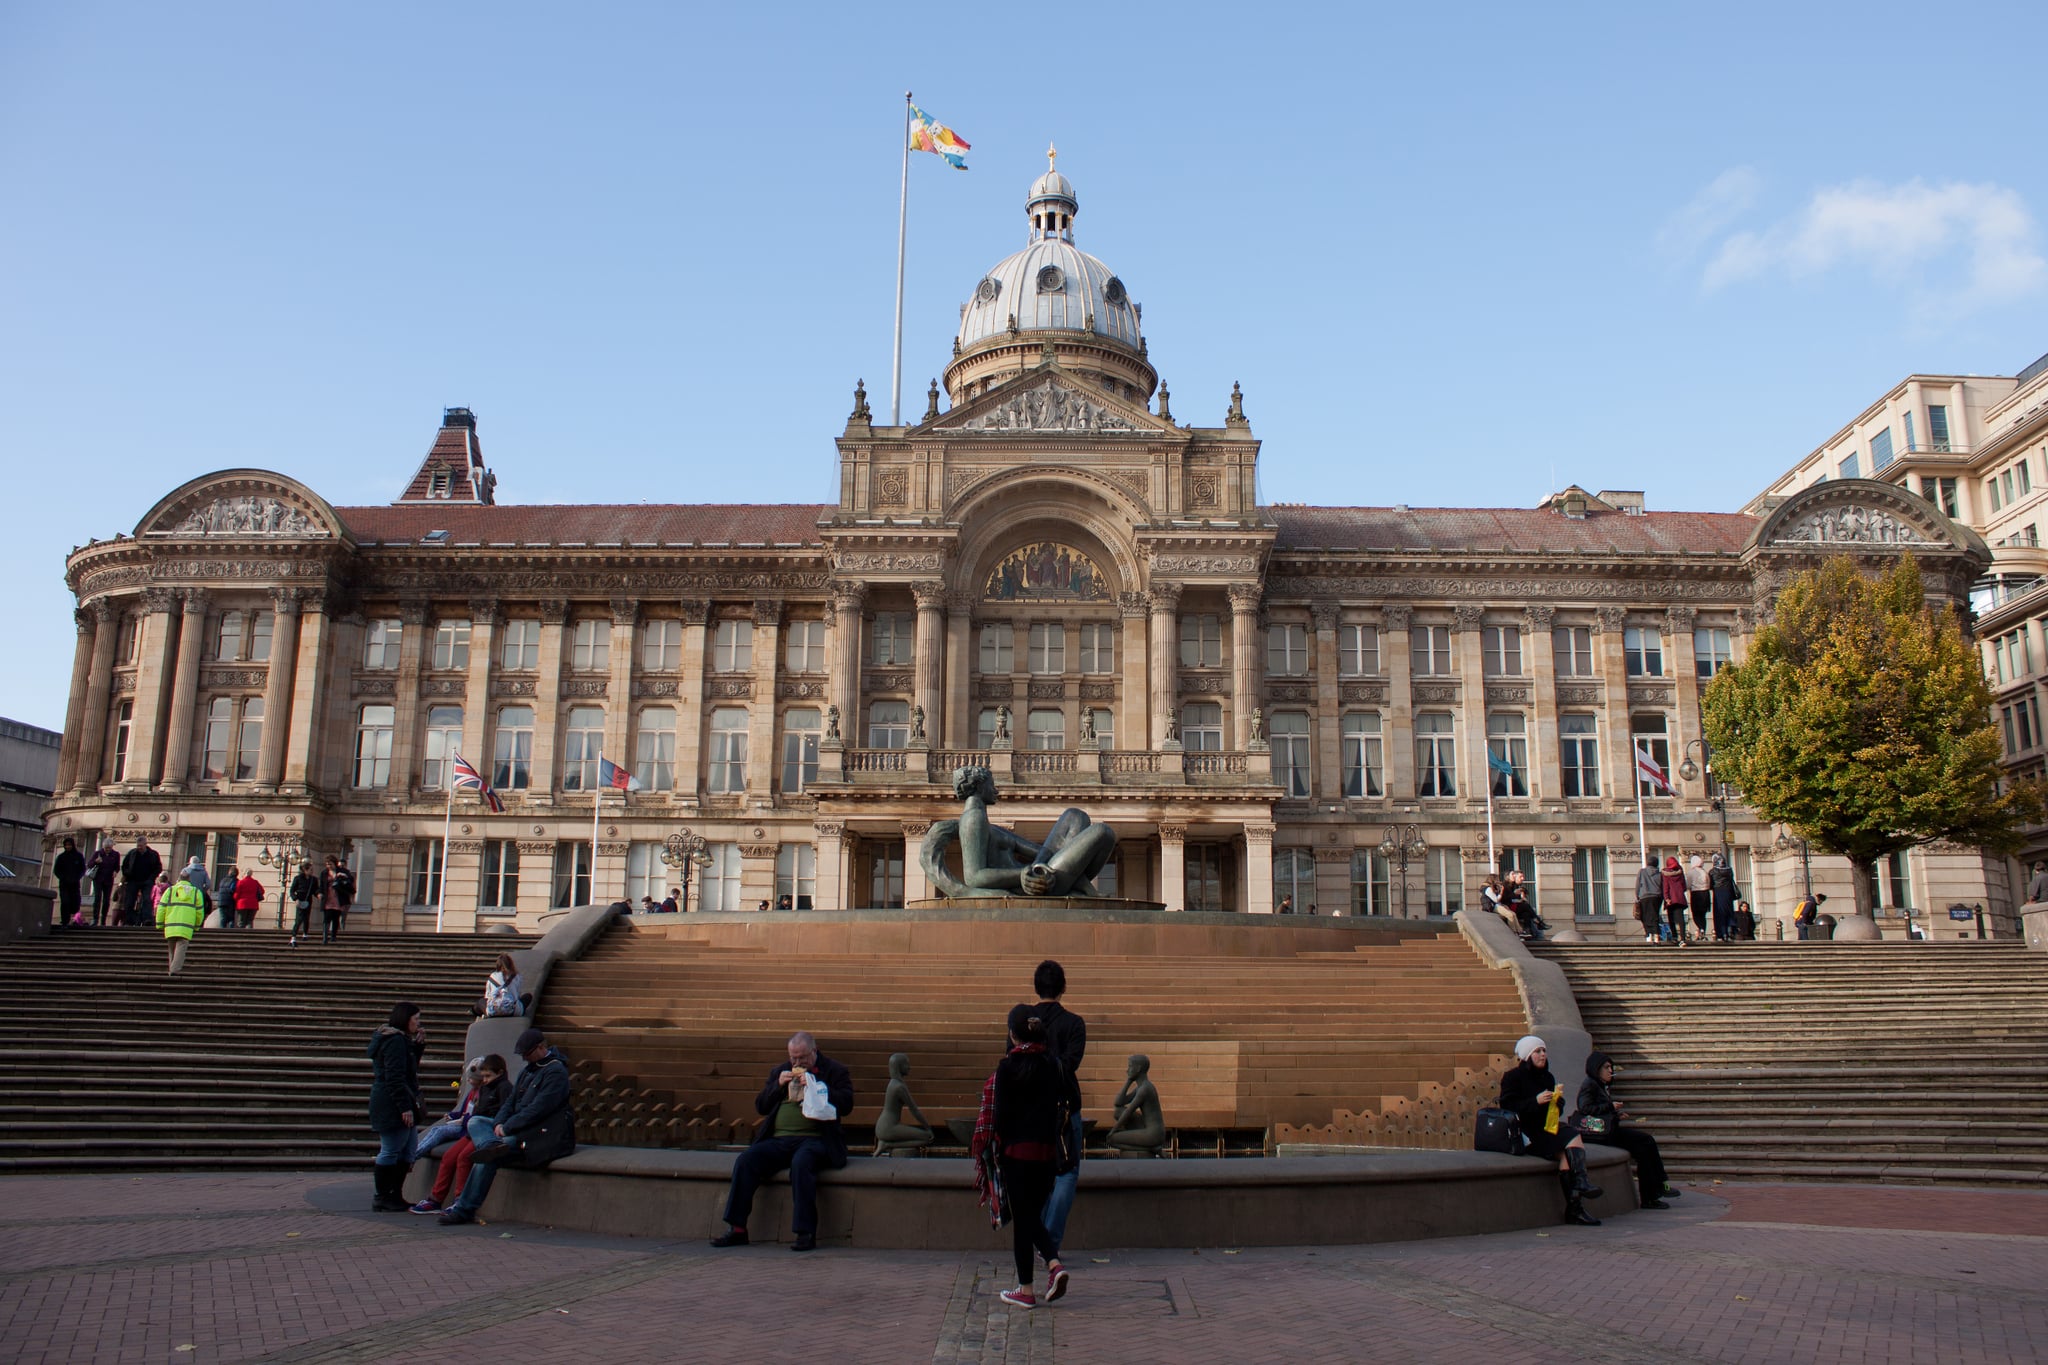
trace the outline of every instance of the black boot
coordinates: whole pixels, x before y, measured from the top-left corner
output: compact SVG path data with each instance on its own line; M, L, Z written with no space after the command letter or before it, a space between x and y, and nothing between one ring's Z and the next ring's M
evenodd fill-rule
M1586 1210L1577 1189L1575 1180L1571 1172L1559 1172L1560 1185L1565 1197L1564 1219L1566 1223L1587 1226L1599 1226L1602 1222Z
M1588 1177L1583 1148L1577 1147L1568 1147L1565 1154L1570 1167L1570 1175L1576 1192L1579 1196L1587 1198L1598 1198L1605 1192L1602 1188L1591 1184Z
M375 1195L372 1206L373 1211L392 1212L406 1211L407 1206L397 1188L396 1180L402 1179L403 1168L396 1165L377 1164L373 1167L375 1180Z

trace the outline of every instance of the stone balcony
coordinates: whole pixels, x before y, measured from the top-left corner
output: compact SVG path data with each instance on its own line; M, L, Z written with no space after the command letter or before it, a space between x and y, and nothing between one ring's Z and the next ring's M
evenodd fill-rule
M1235 752L1185 751L1176 746L1154 750L1121 750L1093 748L1043 750L1002 748L962 750L916 746L898 749L847 748L828 744L821 748L817 787L828 790L837 787L948 787L955 768L978 763L989 767L1001 788L1096 786L1111 787L1264 787L1272 784L1271 754L1265 747Z

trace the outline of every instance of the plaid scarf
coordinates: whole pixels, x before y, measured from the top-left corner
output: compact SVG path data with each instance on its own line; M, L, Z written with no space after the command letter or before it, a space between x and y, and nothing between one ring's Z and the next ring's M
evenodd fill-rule
M995 1129L995 1099L996 1073L992 1071L983 1086L981 1100L970 1145L970 1157L975 1163L975 1182L978 1204L989 1210L992 1226L999 1229L1007 1224L1010 1215L1004 1197L997 1160L1000 1146ZM1024 1044L1011 1049L1009 1055L1046 1052L1045 1046L1038 1044Z

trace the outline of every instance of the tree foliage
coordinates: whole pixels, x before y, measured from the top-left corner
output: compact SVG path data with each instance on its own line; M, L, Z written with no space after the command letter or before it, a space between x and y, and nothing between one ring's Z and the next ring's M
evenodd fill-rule
M2038 783L2007 781L2001 791L2000 747L1991 716L1992 698L1977 652L1951 606L1935 611L1926 604L1918 564L1907 555L1889 573L1866 577L1844 556L1796 577L1776 600L1774 621L1758 631L1746 661L1720 671L1702 696L1702 721L1719 776L1739 787L1745 802L1766 819L1788 825L1817 848L1847 857L1858 866L1858 908L1866 908L1867 877L1874 862L1892 852L1939 838L2009 853L2021 843L2023 824L2041 818L2045 803Z

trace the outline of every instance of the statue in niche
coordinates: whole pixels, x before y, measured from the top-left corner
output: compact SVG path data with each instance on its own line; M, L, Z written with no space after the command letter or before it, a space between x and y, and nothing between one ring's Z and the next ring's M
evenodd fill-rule
M925 709L920 705L912 705L910 721L910 743L915 745L927 742Z
M933 1142L934 1134L928 1120L912 1096L907 1084L910 1068L907 1054L899 1052L891 1055L888 1062L889 1080L880 1115L875 1125L876 1146L874 1155L879 1156L899 1150L920 1150ZM912 1116L910 1122L903 1119L903 1111L907 1108Z
M1263 709L1255 705L1249 712L1249 740L1258 741L1264 738L1263 730L1264 722Z
M1081 713L1080 722L1080 739L1084 745L1094 744L1097 737L1094 719L1094 712L1092 708L1084 708Z
M842 738L840 729L841 717L839 709L834 703L826 707L824 742L830 743L840 743Z
M990 822L986 809L999 795L989 768L970 764L954 770L953 788L964 803L960 818L934 822L921 844L920 863L934 887L949 900L1017 896L1052 898L1099 896L1092 879L1108 863L1117 842L1114 829L1094 823L1077 807L1062 811L1042 846ZM956 878L945 865L945 848L958 841L963 872Z
M1011 732L1010 728L1012 713L1011 707L1007 704L1001 704L997 710L994 738L998 740L1007 740L1011 738Z
M1166 1131L1156 1088L1149 1079L1149 1056L1142 1054L1131 1054L1127 1060L1127 1077L1114 1102L1114 1125L1106 1136L1107 1144L1119 1150L1155 1156L1165 1143Z

